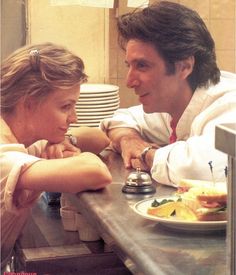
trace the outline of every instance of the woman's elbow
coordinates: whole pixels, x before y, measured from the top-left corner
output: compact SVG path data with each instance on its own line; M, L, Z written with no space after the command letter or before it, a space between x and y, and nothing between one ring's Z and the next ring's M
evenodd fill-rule
M108 169L103 169L105 170L101 172L101 180L103 183L104 187L107 185L112 183L112 176Z
M103 188L112 183L112 176L108 169L103 167L101 168L100 168L97 174L96 181L96 183L94 187L95 190Z

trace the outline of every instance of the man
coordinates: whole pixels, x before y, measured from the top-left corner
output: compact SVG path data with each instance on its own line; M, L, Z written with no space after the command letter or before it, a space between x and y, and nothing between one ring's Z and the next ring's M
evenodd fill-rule
M142 105L118 110L111 119L106 119L101 123L101 127L111 139L113 148L121 153L126 167L140 168L151 171L152 177L160 183L177 186L181 178L186 178L212 180L212 176L217 181L225 180L224 170L227 164L227 156L215 149L215 125L222 123L236 122L236 75L232 73L220 72L216 64L215 47L213 40L203 21L196 12L182 5L166 1L162 1L154 4L147 8L123 15L118 20L119 43L126 51L126 63L128 67L127 86L133 88Z

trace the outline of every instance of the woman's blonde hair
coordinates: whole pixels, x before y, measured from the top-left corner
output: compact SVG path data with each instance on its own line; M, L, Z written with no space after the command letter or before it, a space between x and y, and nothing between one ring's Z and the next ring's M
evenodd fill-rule
M28 45L17 50L4 60L1 67L1 113L9 113L14 111L16 105L21 98L33 97L39 101L46 97L48 94L56 89L66 89L83 83L87 81L87 76L84 71L84 64L82 60L64 47L50 43L42 43L44 44Z

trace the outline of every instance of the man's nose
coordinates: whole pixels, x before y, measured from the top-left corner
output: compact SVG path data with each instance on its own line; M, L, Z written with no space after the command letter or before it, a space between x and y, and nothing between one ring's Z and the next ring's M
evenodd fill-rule
M129 70L127 76L126 80L126 84L128 88L134 88L138 86L139 85L139 81L136 74L133 71Z

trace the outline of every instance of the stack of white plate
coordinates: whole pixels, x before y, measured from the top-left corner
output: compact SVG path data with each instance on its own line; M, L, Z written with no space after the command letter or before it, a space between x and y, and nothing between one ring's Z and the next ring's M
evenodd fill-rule
M86 126L93 127L99 127L100 121L106 118L112 117L114 113L119 107L120 102L119 97L119 87L114 85L106 84L83 84L81 85L79 101L76 104L77 123L69 125L72 127Z

